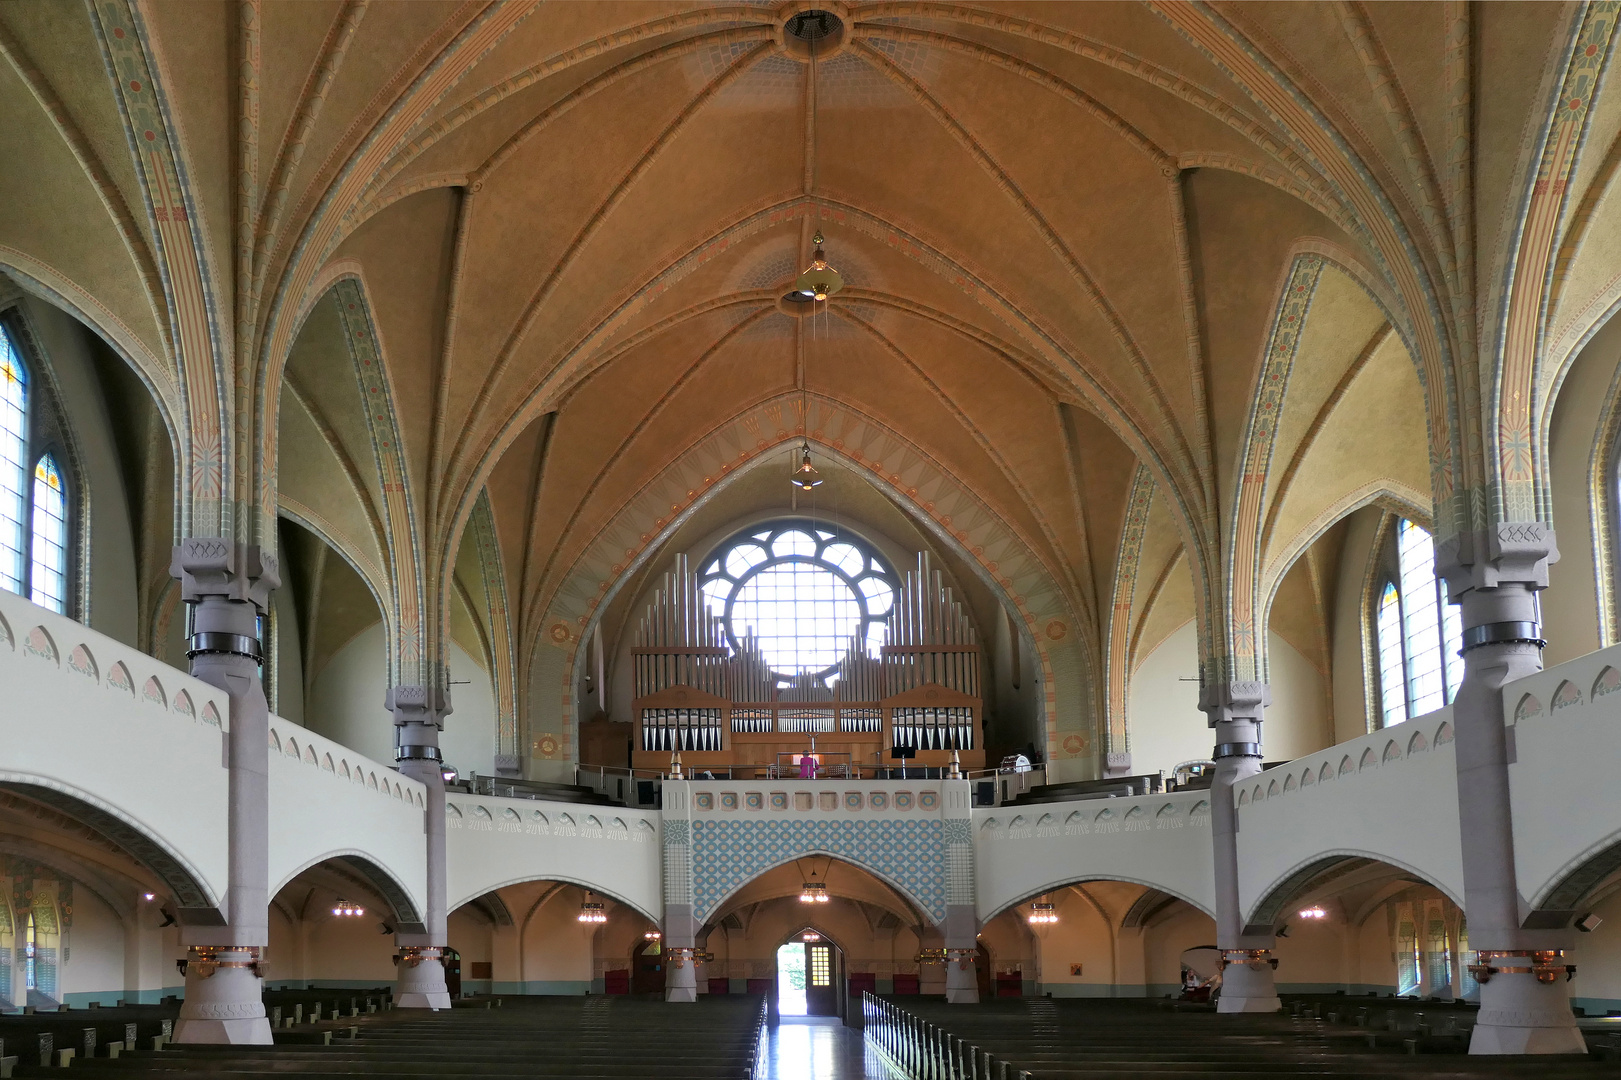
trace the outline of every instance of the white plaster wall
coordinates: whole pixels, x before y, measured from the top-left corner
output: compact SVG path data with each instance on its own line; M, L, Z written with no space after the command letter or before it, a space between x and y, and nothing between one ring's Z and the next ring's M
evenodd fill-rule
M426 852L424 841L424 786L375 760L368 759L311 731L273 717L269 773L271 829L269 863L272 896L304 868L337 855L360 854L390 873L412 898L420 915L425 908Z
M1608 468L1610 447L1594 447L1602 411L1613 391L1617 365L1621 358L1621 319L1611 319L1582 349L1561 386L1553 415L1549 448L1553 521L1560 543L1560 560L1549 576L1549 587L1542 596L1543 628L1548 641L1544 662L1562 662L1599 648L1603 641L1599 619L1596 584L1599 573L1614 572L1612 553L1595 549L1589 479L1596 465L1601 477Z
M219 904L224 900L227 874L225 734L229 706L223 692L80 624L36 606L18 595L0 590L0 731L0 779L55 788L109 811L158 842L185 865ZM36 626L50 638L46 656L30 652L27 642ZM75 647L83 644L94 666L82 674L71 665ZM108 680L115 670L128 670L130 690L119 689ZM161 687L160 700L149 700L144 691L150 678ZM190 713L176 711L175 704L189 701Z
M1594 696L1593 690L1608 667L1621 672L1621 646L1614 646L1504 686L1504 721L1509 725L1514 758L1508 769L1513 808L1515 861L1520 893L1536 907L1556 883L1598 854L1621 842L1621 801L1613 797L1617 764L1621 759L1621 691ZM1514 722L1522 702L1535 702L1535 713ZM1561 694L1561 687L1568 683L1575 695L1572 699ZM1555 708L1557 700L1569 701Z
M1271 702L1265 713L1263 732L1263 749L1266 759L1271 761L1288 760L1317 751L1327 745L1325 734L1329 729L1326 686L1322 675L1303 655L1279 635L1268 633L1268 668Z
M447 651L452 679L469 680L467 684L452 686L453 713L445 719L440 745L446 762L459 770L464 776L474 772L484 775L494 774L494 760L497 748L497 721L491 675L455 642L450 642Z
M305 723L304 681L299 623L292 589L283 587L271 595L275 614L272 641L275 664L273 671L267 665L266 678L273 678L275 694L271 704L273 710L284 719L301 725Z
M301 882L277 897L280 904L271 914L266 985L272 988L367 987L391 985L397 976L392 960L395 949L393 935L381 933L381 925L391 920L370 901L354 893L340 898L366 907L366 915L359 917L335 917L330 914L340 897L328 889L307 887ZM279 907L284 905L294 912L292 919Z
M1295 871L1327 855L1342 854L1374 858L1416 873L1458 903L1463 895L1454 746L1450 740L1450 707L1265 771L1232 793L1239 806L1240 907L1247 917L1273 888ZM1320 779L1325 766L1333 779ZM1444 743L1436 745L1445 725ZM1313 782L1301 786L1307 774Z
M1366 567L1383 510L1376 505L1356 510L1348 524L1335 589L1332 635L1332 686L1334 722L1337 741L1349 740L1367 733L1369 726L1363 655L1364 644L1363 585Z
M322 669L311 690L304 718L305 726L374 760L393 761L393 716L384 704L388 684L386 643L384 625L380 622L363 631L339 650Z
M1194 792L1131 798L1038 804L1022 808L986 808L973 811L977 907L982 920L1021 900L1055 890L1074 881L1121 880L1154 887L1213 912L1213 860L1207 792Z
M662 917L660 822L657 813L535 800L472 797L453 793L447 799L447 844L449 905L452 910L482 894L515 882L550 880L580 883L630 904L651 918Z
M88 888L79 882L73 893L73 924L67 935L69 959L58 968L58 999L76 1007L86 1006L93 1001L112 1006L124 995L124 965L123 960L125 931L119 916Z
M1621 1008L1621 891L1614 891L1595 905L1583 908L1604 920L1595 932L1573 934L1570 960L1578 966L1577 975L1569 985L1574 1003L1591 1014L1602 1015L1608 1010Z
M599 927L579 923L577 918L583 895L579 890L565 889L553 896L527 925L520 940L522 985L524 993L559 994L584 993L593 986L597 942L609 932L606 925ZM620 968L629 964L628 955L623 964L613 965ZM629 916L610 915L610 919Z
M1180 908L1155 921L1148 929L1145 944L1145 980L1151 996L1178 993L1181 987L1181 956L1187 949L1215 944L1216 937L1214 920L1206 913L1190 908Z
M1209 758L1213 744L1205 714L1198 709L1198 683L1181 679L1196 679L1199 669L1196 625L1191 621L1172 633L1142 661L1132 674L1128 691L1128 734L1133 773L1171 772L1179 762Z
M1128 693L1128 724L1133 773L1170 772L1182 761L1210 758L1213 742L1206 715L1198 709L1198 685L1196 679L1199 667L1196 625L1190 621L1167 637L1133 672ZM1275 633L1268 635L1271 702L1265 716L1264 747L1268 760L1286 760L1322 748L1326 721L1327 695L1323 677L1292 645Z

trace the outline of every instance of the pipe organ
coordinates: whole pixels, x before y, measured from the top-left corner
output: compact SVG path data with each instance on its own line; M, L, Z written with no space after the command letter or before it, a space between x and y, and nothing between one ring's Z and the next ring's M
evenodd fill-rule
M677 749L690 769L766 766L781 754L802 754L814 746L822 754L847 754L867 771L892 764L894 748L910 749L912 766L944 767L955 750L964 769L984 767L980 649L969 617L924 552L896 589L875 656L871 640L853 636L831 674L775 671L752 628L729 632L723 612L713 609L685 555L679 555L656 589L633 639L634 766L662 770Z

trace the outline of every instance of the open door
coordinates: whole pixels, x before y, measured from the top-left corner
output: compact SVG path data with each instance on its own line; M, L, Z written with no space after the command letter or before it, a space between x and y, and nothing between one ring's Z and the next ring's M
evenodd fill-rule
M835 948L826 940L806 944L806 1014L813 1016L830 1016L839 1015L837 956Z

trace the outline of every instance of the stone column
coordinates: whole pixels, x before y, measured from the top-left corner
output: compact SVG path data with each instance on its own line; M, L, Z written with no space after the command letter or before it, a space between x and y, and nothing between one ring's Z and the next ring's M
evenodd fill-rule
M1238 821L1233 789L1261 770L1261 727L1263 711L1269 703L1269 688L1265 683L1231 682L1206 685L1201 692L1201 709L1206 712L1217 743L1212 754L1216 767L1210 795L1218 950L1222 950L1223 978L1217 1012L1274 1012L1282 1008L1275 989L1273 933L1246 933L1239 894Z
M695 1002L697 997L696 966L693 959L697 926L694 913L693 866L691 843L690 785L686 781L668 779L662 784L663 806L663 827L662 846L664 885L663 949L666 961L666 1000L670 1002Z
M972 798L970 781L947 780L942 783L943 822L946 860L946 918L942 927L947 955L945 993L949 1004L973 1004L979 1001L977 970L978 948L978 923L975 902L972 832Z
M180 937L189 950L185 968L185 997L173 1035L176 1043L270 1044L271 1033L262 1002L261 951L268 943L268 765L269 711L258 669L263 650L258 634L258 617L268 609L270 592L280 584L276 559L259 548L215 538L189 538L175 548L170 571L181 583L181 599L190 607L192 631L188 646L191 674L229 695L229 729L225 737L228 774L228 889L222 925L183 925Z
M1481 1007L1469 1050L1476 1054L1586 1053L1586 1047L1570 1008L1563 964L1572 933L1568 927L1526 928L1522 921L1527 912L1516 878L1509 765L1513 759L1505 719L1503 685L1543 669L1537 593L1547 586L1548 565L1559 558L1552 528L1540 523L1499 523L1494 529L1450 539L1437 551L1437 571L1447 579L1451 599L1460 605L1463 629L1464 677L1453 704L1455 746L1466 913L1470 943L1481 964L1497 970L1479 975Z
M439 687L393 686L386 698L386 706L394 713L396 728L396 758L400 773L425 785L426 909L423 914L424 932L397 932L395 941L400 948L394 1002L396 1008L450 1009L450 1004L443 959L448 937L445 785L439 739L444 717L453 711L448 693Z

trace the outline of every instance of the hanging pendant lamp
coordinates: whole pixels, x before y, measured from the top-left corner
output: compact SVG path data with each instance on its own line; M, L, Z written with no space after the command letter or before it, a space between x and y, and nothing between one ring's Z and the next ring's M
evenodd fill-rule
M811 462L809 446L807 442L802 444L800 464L791 473L790 482L800 489L808 491L822 484L823 480Z
M795 282L795 286L798 291L810 296L817 302L823 302L843 288L842 276L828 262L822 249L825 239L818 229L813 238L815 248L812 261Z

